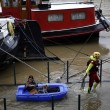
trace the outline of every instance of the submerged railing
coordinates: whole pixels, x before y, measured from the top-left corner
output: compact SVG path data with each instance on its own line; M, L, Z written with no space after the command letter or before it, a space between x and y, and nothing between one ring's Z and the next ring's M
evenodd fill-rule
M16 64L17 63L13 62L13 84L0 84L0 86L12 86L21 85L19 84L18 84L16 80L17 80L16 73ZM72 76L69 75L69 61L67 61L66 66L66 72L63 73L65 74L67 75L65 75L67 80L66 81L65 83L67 84L71 84L74 82L70 82L69 78L70 80L70 78L78 75L82 73L78 73ZM100 72L100 78L101 84L103 82L102 79L102 68L104 63L109 62L109 60L101 60L100 63L99 74ZM78 97L77 102L77 109L80 110L81 110L81 94L78 94L77 97ZM47 67L48 65L47 69L48 83L52 82L51 81L50 74L50 65L48 61L47 63ZM8 105L7 104L7 98L0 98L1 99L3 99L3 106L4 110L7 110ZM51 104L50 108L51 106L51 110L54 110L55 106L54 96L53 98L52 96ZM79 82L75 82L78 83L82 83L82 81L77 81ZM110 81L105 80L104 82L110 82ZM62 76L63 78L63 75Z
M81 95L78 95L78 110L80 110L80 105L81 107L80 103L81 105ZM52 95L51 106L51 110L55 110L54 107L54 97ZM3 102L4 108L3 106L4 110L7 110L6 98L3 98ZM15 108L16 110L16 107Z

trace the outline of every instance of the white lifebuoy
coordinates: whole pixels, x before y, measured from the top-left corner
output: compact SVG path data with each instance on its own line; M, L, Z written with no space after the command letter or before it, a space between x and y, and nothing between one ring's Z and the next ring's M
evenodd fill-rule
M14 27L12 23L8 21L7 23L7 27L8 31L11 36L14 36Z

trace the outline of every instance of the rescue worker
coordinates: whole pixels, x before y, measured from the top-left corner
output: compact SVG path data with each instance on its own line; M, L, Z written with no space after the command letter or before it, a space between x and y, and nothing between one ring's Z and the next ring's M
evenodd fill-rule
M98 52L94 52L93 55L90 56L90 60L87 62L87 69L86 69L86 73L84 77L84 80L87 76L89 76L89 87L88 87L88 93L90 93L92 88L92 86L93 86L93 90L96 91L96 87L97 87L97 85L99 84L100 81L99 77L97 73L98 72L98 66L99 66L99 58L100 58L100 53ZM94 83L95 82L95 83ZM93 85L94 84L94 85Z

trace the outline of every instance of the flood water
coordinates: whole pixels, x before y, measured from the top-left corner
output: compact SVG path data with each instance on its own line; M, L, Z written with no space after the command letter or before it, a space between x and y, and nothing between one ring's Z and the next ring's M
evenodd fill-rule
M92 54L95 51L99 51L101 54L101 59L104 60L110 57L110 32L102 31L100 34L99 39L95 39L92 41L88 41L87 43L83 42L76 43L65 45L45 46L45 52L47 56L56 56L61 59L59 60L49 60L49 67L50 75L51 79L50 82L54 82L58 76L63 76L65 77L66 72L66 64L68 60L69 62L69 75L77 74L78 73L82 71L86 68L86 63L88 60L88 56ZM35 77L36 82L46 82L48 81L47 77L48 73L48 61L40 60L35 60L33 61L29 61L23 62L25 63L17 62L15 63L16 83L18 84L22 84L26 82L27 81L27 77L31 74ZM81 110L106 110L110 107L109 102L110 101L109 96L109 92L110 86L109 88L109 83L103 83L104 86L98 88L98 92L94 94L88 95L90 96L83 94L85 93L81 93L82 97L81 106ZM9 106L8 110L20 110L18 109L25 110L51 110L51 104L49 103L43 102L42 104L38 102L39 103L29 102L16 102L14 97L13 99L10 95L14 96L16 87L12 87L15 89L13 90L9 87L0 87L0 91L1 89L1 88L4 89L7 95L6 97L8 100L8 104ZM77 96L80 91L78 93L78 89L79 85L80 84L74 83L74 85L68 85L71 86L71 87L67 97L63 100L59 101L55 103L56 110L65 110L69 109L73 110L77 110ZM13 65L9 65L7 69L5 71L1 71L0 74L0 84L14 84L13 75L14 72ZM108 0L102 0L101 9L103 10L103 14L108 18L110 18L110 10L109 5L110 7L110 1ZM103 80L110 80L110 64L109 59L108 59L106 63L103 64ZM69 79L72 82L79 81L81 76L79 75L74 78ZM2 90L0 93L0 97L5 97L4 91ZM99 5L100 7L100 1L98 0L94 0L95 4ZM62 78L62 82L66 82L66 78ZM3 109L2 105L4 104L0 105L1 110ZM8 93L8 92L13 92L9 94Z

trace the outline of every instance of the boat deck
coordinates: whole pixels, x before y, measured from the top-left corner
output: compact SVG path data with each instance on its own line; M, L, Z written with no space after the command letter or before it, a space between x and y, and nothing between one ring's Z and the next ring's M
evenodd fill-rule
M45 9L46 10L41 10L37 8L33 9L30 10L33 11L41 11L54 10L66 10L69 9L67 10L71 9L75 9L88 8L93 8L94 6L94 4L89 4L79 3L81 4L77 3L58 3L60 4L53 3L49 3L51 4L51 8Z

